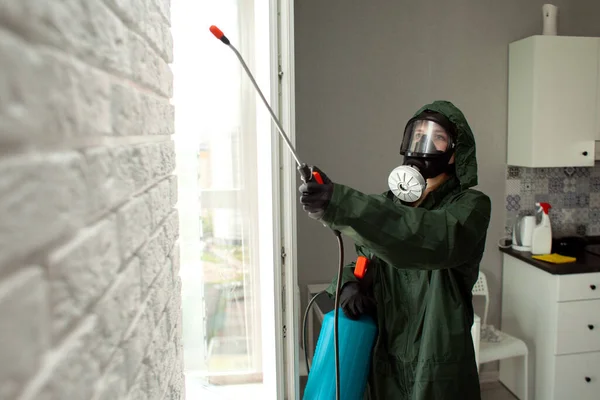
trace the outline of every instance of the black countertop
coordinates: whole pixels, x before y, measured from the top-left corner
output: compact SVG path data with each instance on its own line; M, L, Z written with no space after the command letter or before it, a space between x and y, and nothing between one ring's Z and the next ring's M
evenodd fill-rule
M558 275L588 273L600 272L600 256L595 255L585 251L581 253L581 255L577 257L577 261L573 263L555 264L539 260L533 259L531 252L522 252L514 250L511 248L500 248L500 251L504 253L512 256L533 266L552 274Z

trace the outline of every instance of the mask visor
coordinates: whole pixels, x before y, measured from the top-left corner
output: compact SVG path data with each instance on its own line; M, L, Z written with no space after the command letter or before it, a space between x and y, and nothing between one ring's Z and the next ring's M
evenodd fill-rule
M417 119L409 123L406 127L400 151L401 154L406 156L431 157L440 156L450 151L453 147L452 138L444 128L439 124L430 120Z

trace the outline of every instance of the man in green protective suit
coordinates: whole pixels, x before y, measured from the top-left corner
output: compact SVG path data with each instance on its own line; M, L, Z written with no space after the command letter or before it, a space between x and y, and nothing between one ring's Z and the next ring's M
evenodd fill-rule
M340 304L345 314L354 320L364 314L373 315L378 326L378 336L375 342L366 397L379 400L480 400L480 390L471 332L474 316L471 291L478 277L479 265L483 255L491 209L490 197L472 188L477 185L477 167L475 143L470 127L461 111L450 102L436 101L421 108L407 124L401 148L404 159L402 167L409 177L397 187L381 195L367 195L347 186L333 182L320 170L324 185L311 181L300 186L301 202L309 215L354 240L358 254L369 259L367 276L360 280L353 274L354 262L344 268ZM405 183L415 181L423 185L406 191ZM335 294L335 280L327 291L331 295Z

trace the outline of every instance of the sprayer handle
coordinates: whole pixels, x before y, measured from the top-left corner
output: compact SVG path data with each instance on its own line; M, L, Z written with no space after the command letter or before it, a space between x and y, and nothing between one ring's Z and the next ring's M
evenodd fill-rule
M307 164L303 164L297 168L301 176L302 180L306 183L314 179L318 184L324 184L324 180L322 178L321 174L317 171L311 171L311 169Z

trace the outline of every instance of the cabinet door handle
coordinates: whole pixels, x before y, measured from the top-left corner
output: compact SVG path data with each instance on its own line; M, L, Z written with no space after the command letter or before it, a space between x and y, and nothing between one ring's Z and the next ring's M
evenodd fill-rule
M588 154L587 150L586 152L585 150L582 154L584 155L582 156L587 156Z
M589 323L588 327L591 331L592 330L594 329L594 325L590 324Z
M593 285L590 285L591 290L596 290L596 285L592 284Z
M590 381L591 383L591 378L589 377L585 377L585 381L589 383Z

